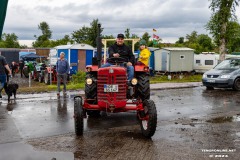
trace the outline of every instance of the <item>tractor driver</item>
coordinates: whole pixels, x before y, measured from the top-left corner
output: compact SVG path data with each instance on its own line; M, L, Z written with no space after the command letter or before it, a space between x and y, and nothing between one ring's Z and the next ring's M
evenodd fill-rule
M134 69L133 65L135 64L135 58L133 54L131 48L124 44L124 35L122 34L118 34L116 39L116 43L109 47L108 51L109 55L109 58L114 57L120 57L125 59L125 62L127 62L127 66L128 80L130 81L134 76ZM101 66L102 67L108 67L112 65L111 63L107 62L107 63Z

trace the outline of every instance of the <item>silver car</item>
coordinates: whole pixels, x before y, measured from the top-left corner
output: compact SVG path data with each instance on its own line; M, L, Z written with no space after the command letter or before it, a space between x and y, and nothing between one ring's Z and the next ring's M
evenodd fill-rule
M240 58L230 58L223 61L217 65L212 69L204 73L202 78L202 82L204 86L206 86L207 89L222 88L231 88L235 90L240 90Z

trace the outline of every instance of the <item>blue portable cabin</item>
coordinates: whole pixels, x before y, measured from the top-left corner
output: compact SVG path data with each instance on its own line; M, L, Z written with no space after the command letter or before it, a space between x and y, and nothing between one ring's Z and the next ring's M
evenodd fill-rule
M87 44L73 44L69 45L63 45L55 47L57 50L57 57L60 57L60 53L63 52L65 53L65 57L68 61L70 66L70 74L74 74L78 71L85 71L86 65L91 65L92 63L92 58L94 55L94 48L91 46Z

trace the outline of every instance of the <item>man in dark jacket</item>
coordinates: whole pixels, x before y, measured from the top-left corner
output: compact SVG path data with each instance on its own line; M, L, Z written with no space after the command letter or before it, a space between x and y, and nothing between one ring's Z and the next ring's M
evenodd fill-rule
M109 47L108 54L109 52L109 58L114 57L119 57L124 58L125 62L127 62L127 66L128 80L131 80L134 76L134 69L133 65L135 64L135 58L133 54L131 48L124 44L124 35L122 34L118 34L117 36L116 43ZM103 67L108 67L112 65L112 64L108 62L108 63L105 64L101 66Z

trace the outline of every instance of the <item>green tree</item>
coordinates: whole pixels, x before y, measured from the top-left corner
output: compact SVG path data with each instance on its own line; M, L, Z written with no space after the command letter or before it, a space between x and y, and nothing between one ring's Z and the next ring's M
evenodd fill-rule
M186 43L191 43L189 44L197 43L197 33L198 32L194 31L189 35L187 33L186 38L187 39Z
M184 42L184 37L179 37L179 40L174 43L183 44Z
M50 47L51 45L50 39L52 36L52 31L51 31L49 26L47 22L42 22L38 25L38 29L41 30L42 33L43 34L37 37L36 35L33 36L37 39L35 40L37 41L33 42L33 47Z
M56 40L57 41L51 41L51 45L52 47L60 45L67 45L68 43L73 44L74 42L69 35L65 35L64 38Z
M208 35L204 34L201 34L197 36L197 43L201 46L199 52L212 51L214 50L214 43L213 45L212 40Z
M238 4L239 0L210 0L211 2L209 8L211 8L212 12L213 12L210 20L206 26L207 30L211 31L210 32L213 36L219 47L220 56L220 60L224 60L227 49L226 50L227 43L226 38L227 31L227 27L229 23L230 20L236 19L235 12L235 7L239 5Z
M229 53L234 52L240 52L240 27L239 23L231 21L231 23L230 21L227 27L226 36L226 43L227 41L226 46L227 48Z
M90 27L83 26L83 27L76 31L73 31L72 35L72 39L78 43L84 43L94 46L92 47L96 47L96 43L97 31L99 22L98 19L94 19L90 24ZM103 30L103 28L101 28L100 34L100 36Z
M0 47L3 48L20 48L20 45L18 41L18 37L14 34L16 33L13 33L9 34L3 33L2 38L2 40L0 40Z
M142 37L141 39L144 39L146 41L147 45L149 44L149 40L151 36L150 36L148 32L145 32Z

